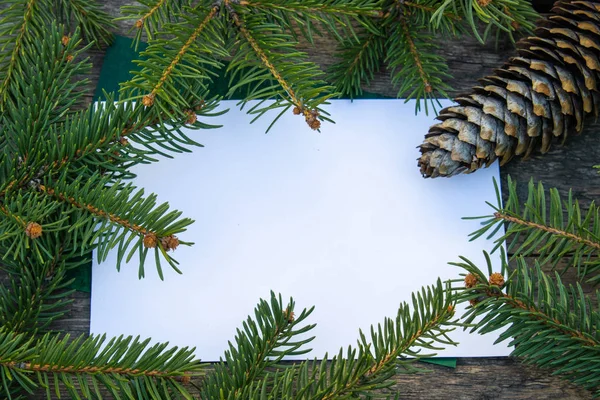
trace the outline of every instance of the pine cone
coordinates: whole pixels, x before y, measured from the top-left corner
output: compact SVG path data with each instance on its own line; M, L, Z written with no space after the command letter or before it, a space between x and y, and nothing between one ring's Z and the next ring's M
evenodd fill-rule
M417 160L423 177L452 176L461 173L470 173L483 166L489 166L499 157L501 166L517 155L525 158L535 151L546 153L555 142L563 143L569 134L582 132L584 118L592 112L597 118L600 101L600 4L588 1L558 2L554 4L551 16L545 21L541 21L535 31L535 36L521 40L517 45L518 56L512 58L492 75L480 80L481 86L474 87L471 93L456 98L457 105L443 109L437 118L441 122L431 127L420 149L422 156Z

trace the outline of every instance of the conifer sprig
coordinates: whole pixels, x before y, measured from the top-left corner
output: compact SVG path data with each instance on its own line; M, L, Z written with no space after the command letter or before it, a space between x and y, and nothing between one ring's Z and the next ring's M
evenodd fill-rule
M183 117L171 112L165 104L174 104L176 109L189 110L190 99L198 100L212 94L205 92L226 62L232 61L227 68L229 83L225 96L241 98L241 104L258 99L263 101L248 110L258 117L271 110L280 109L273 123L291 107L295 114L303 115L308 125L318 130L322 120L329 120L321 107L327 100L340 94L353 96L361 92L361 85L367 83L382 61L392 70L393 82L398 88L398 96L422 100L435 106L434 98L447 97L448 86L444 81L449 77L445 61L436 54L437 48L432 39L432 32L454 34L466 31L465 25L472 25L476 31L477 19L491 21L504 30L512 32L521 27L529 30L531 23L520 23L523 14L536 14L526 2L519 0L512 4L502 2L503 11L495 13L496 4L470 4L452 8L448 1L443 4L429 0L402 1L382 0L321 1L271 0L205 0L192 4L187 1L143 0L141 6L125 6L125 18L135 19L136 41L140 41L144 30L150 45L143 55L136 77L124 86L135 90L129 100L143 100L146 107L155 107L170 117ZM332 66L330 77L334 86L329 85L318 67L306 60L304 53L295 50L299 33L313 43L314 34L328 33L341 42L340 61ZM198 86L196 92L189 89L194 85Z
M435 11L432 16L432 21L436 27L443 23L444 17L448 15L459 15L464 16L466 22L477 39L483 43L487 40L494 31L507 34L514 41L514 32L521 29L525 32L532 32L536 21L540 17L532 7L531 4L523 1L501 0L446 0L439 3ZM485 27L483 34L480 32L481 26L476 22L481 21Z
M508 251L519 256L536 256L541 265L550 264L554 267L562 260L569 260L565 269L575 267L579 278L595 284L600 283L600 261L597 257L600 253L600 219L598 207L592 202L587 211L581 209L578 201L574 199L570 190L565 200L554 187L547 191L540 181L536 186L532 179L528 185L528 197L524 204L521 204L517 192L517 184L508 176L508 199L503 207L501 202L499 188L495 182L497 205L489 204L495 212L489 215L472 219L483 219L482 228L470 235L473 240L483 235L491 236L504 225L506 225L506 234L496 240L496 249L508 240Z
M0 11L0 46L1 50L0 55L0 111L4 111L4 103L8 96L8 90L16 75L21 68L28 65L27 55L32 53L28 47L32 44L31 36L36 36L40 37L38 30L42 27L49 25L53 22L52 13L46 6L45 2L40 2L33 0L19 0Z
M394 383L392 377L399 369L408 372L418 371L413 363L420 357L432 356L422 354L421 349L429 352L439 350L443 346L455 344L447 335L453 329L454 300L448 288L439 279L437 284L423 289L412 296L412 304L401 303L396 318L386 318L383 323L371 328L370 337L361 332L356 348L349 347L345 353L343 349L329 361L327 355L320 361L278 364L283 356L305 353L308 349L301 348L312 339L296 340L286 344L289 348L274 352L269 359L262 359L269 353L265 349L280 345L294 336L307 332L313 327L292 328L306 317L312 310L304 311L296 318L292 312L293 301L284 309L281 300L272 294L271 305L262 300L256 312L257 323L249 319L244 323L244 331L238 331L236 346L231 344L225 359L215 367L215 372L208 375L202 390L203 397L233 399L333 399L366 396L370 398L388 398L392 396L388 390ZM265 314L269 316L268 322L262 322Z
M323 31L342 41L352 38L356 39L357 27L373 32L378 32L375 21L382 15L382 8L381 1L349 0L334 0L325 2L321 0L307 0L303 1L293 0L284 1L272 0L245 0L238 3L252 12L259 12L265 15L272 22L280 24L291 34L295 37L298 30L310 43L314 43L314 35L324 35Z
M426 33L425 27L414 26L403 16L398 16L399 22L390 27L386 44L387 52L385 60L391 70L393 84L399 87L397 97L416 98L416 113L421 109L420 101L422 98L425 112L428 113L428 103L436 110L437 98L442 97L447 99L450 86L444 82L450 77L443 58L435 54L436 46L432 35Z
M53 2L55 14L59 22L66 25L68 30L72 33L77 29L81 31L83 37L87 43L92 43L99 47L102 45L108 45L112 42L113 36L112 32L116 27L111 16L103 11L99 3L95 1L83 0L60 0Z
M202 397L207 398L247 398L255 382L268 378L270 374L269 370L277 366L285 356L300 356L311 350L303 347L315 338L302 336L314 328L315 324L306 324L307 317L312 313L313 308L303 310L296 316L295 311L295 303L292 298L286 305L282 300L282 296L272 292L269 302L261 299L254 311L254 318L249 316L243 323L243 329L237 329L234 343L229 342L229 349L225 351L224 358L214 366L214 371L207 376L202 386Z
M295 50L293 37L282 30L279 26L270 24L262 15L242 11L233 5L227 9L236 29L236 37L241 44L235 49L235 53L228 67L230 85L229 94L232 95L237 91L244 93L243 103L252 100L275 99L272 103L265 105L261 102L250 109L248 113L257 114L257 118L270 110L281 108L288 109L294 106L294 113L302 115L311 129L319 129L322 117L317 108L334 95L325 81L319 79L324 75L315 63L306 61L305 54ZM260 63L257 67L255 59Z
M68 265L64 261L56 264L52 261L41 265L36 259L28 259L24 262L4 261L3 271L8 273L8 285L0 285L0 325L3 329L18 333L36 333L46 331L52 322L62 317L67 310L67 306L73 301L67 297L75 291L67 289L74 280L65 277Z
M135 4L122 6L121 11L122 16L116 20L134 20L134 26L130 29L135 31L134 42L136 49L143 38L150 41L154 38L157 33L164 31L164 25L178 23L183 13L192 6L193 1L189 0L139 0Z
M181 244L186 245L191 244L179 240L176 235L184 231L193 221L187 218L180 219L181 211L170 211L167 203L156 206L156 194L143 198L143 190L136 191L132 184L125 185L120 182L111 185L111 179L98 174L85 178L78 178L73 181L67 180L65 175L51 184L39 185L40 192L57 202L62 203L69 211L71 222L67 229L74 231L73 246L82 248L82 256L85 249L95 248L99 262L105 260L110 250L117 247L117 268L119 270L122 260L129 261L136 252L139 256L139 278L145 277L144 264L149 250L154 252L159 278L163 278L160 260L165 259L175 271L181 273L177 267L177 261L167 253L174 250Z
M553 279L545 275L536 261L534 268L529 268L522 257L517 258L517 268L509 277L504 256L502 272L493 274L488 256L488 274L484 274L480 269L464 257L461 263L452 263L467 271L463 288L457 288L460 292L459 301L469 301L471 306L463 317L464 323L471 326L471 332L488 333L505 328L496 342L510 340L509 344L515 347L511 354L525 362L546 369L551 369L553 374L557 374L600 395L600 334L598 328L600 324L600 314L595 310L589 297L585 296L580 285L566 287L562 282L557 273Z
M32 69L39 65L49 64L40 69L40 73L55 67L52 57L45 57L42 64L34 63L30 57L38 56L39 46L46 44L43 40L48 26L55 24L66 24L68 30L63 34L68 37L78 31L82 32L88 43L108 43L113 39L109 29L114 27L111 21L111 17L102 10L94 0L67 0L14 0L7 7L0 9L0 76L0 111L4 111L4 104L9 96L8 92L13 82L21 83L19 78L24 70ZM77 85L85 84L84 81Z
M193 349L173 347L169 348L167 344L157 344L149 346L150 339L142 341L138 338L126 337L114 338L107 342L105 336L78 337L71 341L69 336L45 335L37 340L29 335L13 333L0 328L0 380L5 393L10 393L9 385L14 384L30 394L40 390L44 391L48 400L60 396L60 390L66 390L73 399L87 398L104 399L107 391L114 399L193 399L187 387L192 377L203 374L203 367L193 355Z
M338 62L332 65L329 70L330 79L337 84L337 88L341 93L353 98L360 96L363 92L362 85L368 86L376 73L380 68L385 55L385 46L387 41L384 35L378 32L362 32L359 36L359 41L347 39L343 42L338 51L337 57L345 62Z

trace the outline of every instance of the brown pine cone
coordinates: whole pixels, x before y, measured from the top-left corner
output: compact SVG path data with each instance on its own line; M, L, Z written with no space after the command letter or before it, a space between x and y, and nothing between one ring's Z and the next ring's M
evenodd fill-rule
M489 166L499 157L501 166L517 155L525 158L535 151L546 153L554 143L563 143L569 134L582 132L584 118L592 113L597 117L600 101L600 4L589 1L557 1L552 10L552 15L546 20L540 22L534 37L529 37L517 43L518 56L512 58L493 75L480 79L481 85L474 87L472 91L455 99L458 105L443 109L437 118L441 122L432 126L420 147L421 155L417 162L423 177L452 176L461 173L470 173L483 166Z

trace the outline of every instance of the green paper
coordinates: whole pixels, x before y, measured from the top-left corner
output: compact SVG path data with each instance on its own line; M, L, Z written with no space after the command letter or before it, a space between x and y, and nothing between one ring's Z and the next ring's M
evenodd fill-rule
M101 97L103 90L107 92L117 92L119 88L119 83L128 80L133 76L130 71L136 67L132 60L136 59L138 54L132 45L132 39L116 35L113 44L107 49L94 98L98 99ZM76 281L72 286L76 289L89 292L91 287L91 263L77 269ZM220 74L219 77L213 79L213 84L212 93L223 96L227 93L228 81L224 74ZM456 368L457 359L448 357L431 358L421 359L424 362L451 368ZM364 92L357 98L362 99L384 99L388 97L374 93ZM148 46L144 43L140 43L140 49L143 50ZM241 97L234 92L233 98L238 99Z
M121 36L115 36L112 45L107 48L103 62L97 86L95 92L94 97L95 101L101 98L104 91L117 93L119 89L119 84L132 78L133 74L130 72L136 67L133 61L138 58L138 52L133 47L133 40L129 38ZM140 42L138 51L144 50L147 46L146 43Z
M81 292L91 293L91 285L92 265L91 260L90 262L81 266L68 271L65 278L68 280L73 279L73 282L67 287L70 289L74 289Z
M456 368L457 364L457 358L449 357L437 357L435 358L428 358L420 359L420 361L427 363L438 365L450 368Z

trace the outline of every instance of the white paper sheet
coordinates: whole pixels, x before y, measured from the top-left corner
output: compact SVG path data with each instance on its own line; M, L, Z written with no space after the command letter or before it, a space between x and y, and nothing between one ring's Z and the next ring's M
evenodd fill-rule
M357 341L359 328L366 330L387 316L395 317L400 301L409 301L412 292L441 279L456 278L461 270L446 263L464 255L483 268L485 264L481 250L491 248L492 243L483 239L469 244L467 235L479 227L478 222L460 220L464 216L486 215L491 211L484 203L495 199L492 178L500 176L497 164L478 173L445 179L422 179L416 164L419 146L434 117L414 114L414 103L397 100L337 100L328 108L337 124L324 123L320 132L311 131L300 116L285 115L268 134L263 133L270 122L269 115L249 126L250 116L236 109L234 102L221 103L232 111L208 122L226 125L222 129L191 132L192 137L206 146L158 163L136 167L136 184L197 221L180 238L197 243L191 248L180 246L174 253L184 274L179 276L165 264L165 282L159 280L149 256L145 280L138 280L136 258L116 272L114 251L105 263L93 266L91 333L140 335L176 345L197 347L197 355L205 361L218 361L241 323L252 311L260 298L268 299L271 290L295 299L297 311L313 305L317 306L309 322L317 322L309 356L321 358ZM510 353L505 344L493 345L495 334L484 336L457 331L450 337L462 344L437 353L441 356L501 356Z

